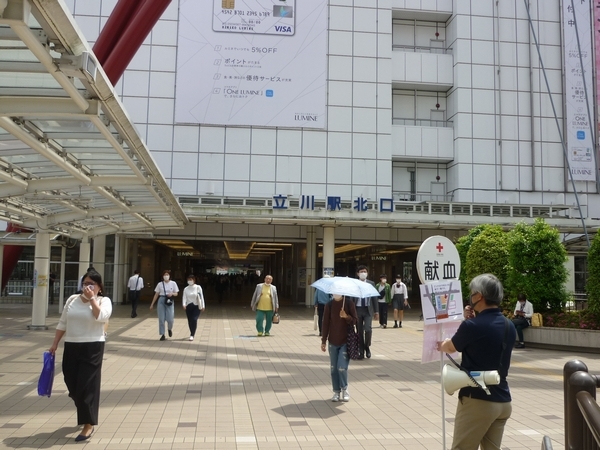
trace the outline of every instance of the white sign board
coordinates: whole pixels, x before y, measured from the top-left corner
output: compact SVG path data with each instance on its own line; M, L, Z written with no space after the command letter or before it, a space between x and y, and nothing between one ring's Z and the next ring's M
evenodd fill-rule
M424 241L420 247L417 256L417 270L421 283L426 283L436 281L458 279L460 275L461 267L460 257L454 243L444 236L432 236Z
M328 3L321 0L253 0L210 0L194 1L180 1L177 59L175 119L177 123L248 126L326 128L326 117L327 41Z
M594 94L593 87L593 77L592 32L594 28L590 26L591 20L590 2L578 1L573 2L566 0L563 5L564 54L565 76L566 129L565 130L570 168L573 180L590 181L596 181L595 157L591 137L594 110L593 103ZM577 23L578 39L575 28L575 20Z

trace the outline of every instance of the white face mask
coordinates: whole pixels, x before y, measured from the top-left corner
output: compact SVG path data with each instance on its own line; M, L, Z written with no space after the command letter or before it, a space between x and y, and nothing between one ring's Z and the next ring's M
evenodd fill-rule
M363 272L360 272L359 275L359 279L363 281L367 279L367 273Z
M396 279L396 281L399 285L401 283L401 279Z
M189 286L190 284L190 286L194 284L194 281L193 280L188 280L187 282Z
M164 281L168 281L170 280L170 276L168 275L164 275L163 278Z
M384 278L385 279L381 279L381 284L385 284L387 280Z

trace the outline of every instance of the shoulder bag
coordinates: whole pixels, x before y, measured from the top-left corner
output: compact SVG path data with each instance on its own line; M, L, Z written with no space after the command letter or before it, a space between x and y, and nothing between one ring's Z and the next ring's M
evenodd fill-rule
M355 329L354 323L350 325L347 325L347 352L350 359L354 360L358 360L359 356L359 348L358 335ZM345 297L341 308L345 310Z
M169 306L173 305L173 301L172 298L167 296L166 293L166 289L164 281L161 283L163 284L163 288L165 295L165 303L168 307Z

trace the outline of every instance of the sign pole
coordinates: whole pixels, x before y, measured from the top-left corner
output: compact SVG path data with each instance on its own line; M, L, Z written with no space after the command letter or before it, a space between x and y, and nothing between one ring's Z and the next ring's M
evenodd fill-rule
M441 390L441 397L442 419L442 438L443 450L447 449L446 448L446 436L445 413L445 403L444 388L442 375L443 375L444 358L442 352L440 352L440 376L441 384L440 382Z

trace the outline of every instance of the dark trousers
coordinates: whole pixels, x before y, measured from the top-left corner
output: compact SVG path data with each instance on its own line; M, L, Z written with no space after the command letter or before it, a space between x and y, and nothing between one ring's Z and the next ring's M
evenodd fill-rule
M324 304L318 303L317 306L318 319L318 323L319 335L321 335L322 331L322 327L323 317L325 306Z
M89 424L98 425L98 415L100 400L101 372L105 342L74 343L70 342L65 342L62 367L65 383L77 409L77 419L79 425Z
M197 328L197 322L199 318L200 314L200 310L198 306L192 303L186 305L186 309L185 309L191 336L195 336Z
M364 352L366 347L370 347L371 343L372 325L372 317L369 312L369 307L356 307L358 321L357 322L357 331L359 338L359 353L361 356Z
M387 325L388 317L387 319L388 313L388 304L386 303L382 303L380 302L378 306L379 306L379 321L380 325Z
M524 342L523 334L523 330L529 326L529 323L526 318L522 317L516 317L512 319L512 321L516 329L518 336L518 341L520 342Z
M138 290L129 290L129 295L128 295L132 308L132 313L131 311L132 316L136 316L137 314L137 308L140 296L140 291Z

